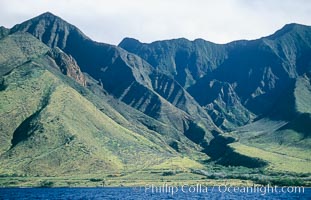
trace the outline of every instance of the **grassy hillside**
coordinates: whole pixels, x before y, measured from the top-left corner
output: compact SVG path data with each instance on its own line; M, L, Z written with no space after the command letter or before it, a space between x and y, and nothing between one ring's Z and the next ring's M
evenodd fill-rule
M230 145L235 151L247 156L259 158L268 162L267 170L271 171L282 172L309 174L311 173L310 157L311 157L310 118L310 101L311 93L310 80L307 75L303 75L296 80L293 91L289 90L289 91L294 98L293 102L285 98L280 101L280 108L284 108L283 111L278 108L278 115L282 115L282 111L286 116L289 111L291 113L290 120L286 121L277 121L273 119L266 118L249 125L240 128L233 132L232 134L239 138L239 142ZM293 111L285 110L285 108L292 108Z
M93 41L82 33L79 29L50 13L46 13L8 29L0 27L0 186L52 186L99 186L109 179L109 185L125 184L130 185L170 181L176 182L193 180L217 183L221 180L243 179L248 181L232 181L238 184L258 184L310 185L311 125L310 31L310 27L292 24L285 27L271 36L251 41L237 41L222 46L202 40L191 41L180 39L143 44L133 39L125 39L119 47ZM134 53L130 53L120 47L127 49Z
M39 55L40 55L44 54L48 52L49 48L33 37L32 38L29 34L21 33L16 33L4 38L0 40L0 76L1 76L7 73L13 68L20 65L29 60L35 58Z
M75 59L83 72L87 73L100 84L103 89L110 95L124 102L137 110L162 123L179 131L179 137L183 137L183 132L189 131L190 123L195 123L203 128L205 132L205 140L209 141L212 137L210 131L215 130L220 131L214 124L205 110L201 108L182 86L170 76L157 70L143 59L136 55L128 52L117 46L96 42L84 35L79 29L60 18L50 13L43 14L13 27L10 31L11 34L17 32L26 32L31 34L48 46L52 48L57 47Z
M311 165L310 160L311 152L303 150L303 149L285 146L281 146L273 144L256 145L258 146L256 147L244 145L240 143L234 143L229 145L237 152L247 156L261 159L269 163L267 169L268 171L279 172L283 172L307 174L311 174Z
M3 67L16 57L22 57L15 63L11 63L5 75L1 75L0 116L1 141L0 156L0 175L5 176L54 176L84 174L100 174L131 173L138 170L154 168L165 169L168 163L178 163L171 166L181 169L202 168L202 165L188 158L184 158L166 143L161 141L158 136L153 136L148 132L142 134L145 128L141 128L140 134L134 131L140 127L131 126L124 128L131 123L99 97L73 80L61 74L61 66L57 66L60 62L51 57L50 49L28 34L15 34L0 41L3 46L23 39L23 43L17 43L11 53L2 53ZM24 44L40 44L32 51L22 52ZM109 116L104 113L109 112Z
M68 175L78 173L104 173L120 172L142 168L146 168L160 164L173 157L179 156L168 153L161 148L144 137L121 126L99 110L90 102L73 89L65 84L55 76L34 61L16 68L9 74L4 77L5 90L1 91L1 125L6 137L1 140L2 152L0 162L2 174L34 175L34 174L47 176L56 175ZM13 118L21 120L9 120ZM151 157L160 159L150 159Z

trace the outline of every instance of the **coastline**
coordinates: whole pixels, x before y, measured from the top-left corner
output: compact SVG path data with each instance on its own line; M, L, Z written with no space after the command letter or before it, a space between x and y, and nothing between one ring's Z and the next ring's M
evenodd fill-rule
M169 178L161 180L153 180L143 179L139 180L127 179L121 179L117 178L113 179L102 179L86 178L64 177L0 177L0 188L91 188L95 187L112 188L132 187L134 188L141 187L145 187L149 185L160 187L166 184L172 186L181 186L185 185L192 186L200 185L205 187L224 186L231 186L246 187L263 186L263 184L259 184L251 180L231 179L193 179L173 180ZM310 185L304 185L305 188L310 188ZM293 186L301 186L299 185L290 185Z

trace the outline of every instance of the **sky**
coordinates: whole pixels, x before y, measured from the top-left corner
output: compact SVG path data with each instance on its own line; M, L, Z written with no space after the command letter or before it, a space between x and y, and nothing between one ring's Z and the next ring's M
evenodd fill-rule
M286 24L291 23L298 23L307 25L311 25L311 0L0 0L0 26L4 26L10 28L14 25L48 11L64 19L68 22L76 26L92 39L98 41L117 45L124 37L131 37L147 43L158 40L170 39L183 37L192 40L200 38L217 43L225 43L241 39L255 39L272 34Z

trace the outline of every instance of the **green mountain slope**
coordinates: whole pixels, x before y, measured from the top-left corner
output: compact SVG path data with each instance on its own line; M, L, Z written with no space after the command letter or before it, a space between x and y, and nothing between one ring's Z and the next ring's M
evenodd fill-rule
M214 138L206 150L212 158L217 158L226 162L236 158L231 153L232 151L250 157L258 158L267 162L270 170L298 172L309 172L310 162L310 116L309 112L310 98L310 77L311 39L311 27L297 24L289 24L270 36L250 41L241 40L222 45L215 44L201 40L189 41L185 39L178 39L154 42L149 44L141 43L135 39L125 38L119 46L142 57L161 72L166 73L173 77L186 87L189 93L208 113L216 125L225 131L229 131L228 135L237 139L233 145L225 145L225 139ZM291 162L295 167L289 167ZM213 144L219 144L213 148ZM222 152L219 156L216 152ZM232 158L226 158L226 154ZM281 160L290 160L286 162Z
M166 162L171 159L180 159L180 166L183 166L183 159L175 150L155 136L149 136L153 141L120 125L119 123L130 123L116 111L103 102L99 102L99 98L83 87L83 82L79 85L73 80L61 74L60 71L71 77L67 70L63 71L62 69L70 69L71 65L56 65L66 63L66 59L60 61L53 51L30 35L25 33L12 34L3 40L17 41L21 36L24 41L17 43L16 48L6 59L12 59L16 56L13 52L20 53L16 49L23 49L23 44L39 44L44 51L38 51L34 57L32 52L24 52L25 59L20 61L16 66L11 65L11 70L2 76L0 101L1 119L1 149L0 156L1 174L25 176L49 176L72 175L79 173L87 174L114 173L120 173L147 168L151 168ZM117 118L118 123L101 111L97 106L104 106L105 111L109 111L109 115ZM186 160L183 167L201 166L195 162ZM57 50L65 59L70 57ZM150 160L150 157L159 158ZM52 56L57 57L55 61ZM79 82L80 78L75 80Z
M282 179L297 179L304 184L310 184L311 84L310 78L311 66L311 30L309 26L294 24L287 25L273 35L250 41L237 41L222 45L202 40L189 41L185 39L177 39L144 44L134 39L126 38L117 46L92 41L77 28L51 13L46 13L17 25L10 30L0 26L0 184L11 185L10 181L5 183L1 182L7 177L25 178L26 181L31 177L58 177L69 176L76 179L78 174L87 178L97 176L114 179L118 184L126 179L133 184L134 180L152 181L157 179L162 180L215 178L239 178L257 182L264 177L271 182ZM93 185L100 179L92 179Z
M235 150L244 155L250 156L252 154L256 157L267 161L271 163L269 169L276 171L285 171L299 173L310 173L311 166L310 163L311 150L310 130L311 132L310 103L311 91L309 75L306 74L297 78L290 90L279 100L279 104L275 106L274 110L270 116L259 120L254 123L248 125L237 129L232 134L239 138L239 142L232 145ZM279 120L283 118L283 122Z
M17 33L18 34L11 35L0 40L1 49L0 50L0 66L1 66L0 70L1 76L9 72L15 67L22 64L27 61L47 52L49 48L43 44L39 41L32 37L30 37L25 34L21 34Z
M155 119L179 131L179 137L183 137L185 132L192 132L190 124L194 124L205 132L203 138L208 141L213 137L210 131L216 131L221 132L215 125L205 110L181 87L179 83L163 73L159 73L148 63L136 55L129 53L123 49L115 46L102 43L95 42L88 38L78 29L60 18L55 16L50 13L46 13L37 17L15 26L9 31L12 33L20 31L30 33L46 44L51 47L58 47L71 56L76 60L82 71L87 73L98 82L106 92L134 108ZM159 79L163 87L159 88L158 86Z

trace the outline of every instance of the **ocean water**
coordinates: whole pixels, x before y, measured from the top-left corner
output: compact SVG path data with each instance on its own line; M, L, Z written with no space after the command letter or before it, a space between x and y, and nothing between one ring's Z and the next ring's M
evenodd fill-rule
M180 200L187 199L225 199L236 200L250 199L254 200L259 199L280 199L284 200L288 199L311 200L311 188L304 188L305 191L295 192L291 189L286 192L268 192L268 193L261 191L253 192L239 191L232 188L229 191L225 188L206 188L203 190L197 190L194 188L177 188L170 190L160 190L159 188L152 190L149 188L119 188L114 188L0 188L0 200L12 200L16 199L21 200L25 199L34 200L39 199L54 200L71 199L69 200L82 199L80 200L89 199L131 199L135 200L164 199L176 199Z

